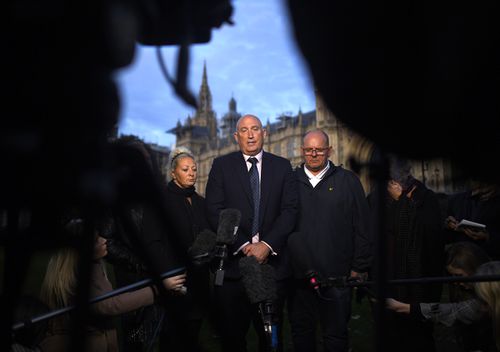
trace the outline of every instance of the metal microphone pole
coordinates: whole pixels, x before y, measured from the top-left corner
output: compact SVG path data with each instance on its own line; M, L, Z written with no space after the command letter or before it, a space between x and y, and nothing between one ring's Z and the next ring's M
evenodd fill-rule
M99 296L93 298L89 300L88 304L94 304L107 299L130 291L134 291L141 288L154 284L154 279L149 278L140 281L109 292ZM26 320L22 322L17 323L12 326L12 330L15 331L23 328L26 326L56 317L76 309L76 305L72 305L55 310ZM186 267L180 267L161 274L160 277L162 279L174 276L181 273L186 271Z
M405 279L393 279L385 281L389 285L404 285L421 284L444 283L469 282L477 282L500 281L500 274L493 274L491 275L474 275L465 277L459 276L429 277ZM318 282L314 288L317 290L317 287L364 287L376 285L376 281L365 281L349 280L349 278L344 276L345 277L331 277Z

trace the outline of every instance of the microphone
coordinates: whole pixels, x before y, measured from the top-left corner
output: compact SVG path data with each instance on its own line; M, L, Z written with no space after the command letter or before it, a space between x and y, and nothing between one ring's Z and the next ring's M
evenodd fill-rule
M214 249L216 245L216 234L208 229L205 229L200 232L191 246L188 250L188 255L191 261L194 265L199 266L207 264L213 259L214 255Z
M222 286L224 278L224 261L228 255L228 246L234 243L240 222L241 218L241 212L237 209L229 208L221 211L219 217L219 221L216 238L216 243L214 257L220 258L218 267L215 274L215 281L214 285L218 286Z
M240 258L239 265L240 271L242 275L242 279L245 290L249 299L252 304L257 304L260 315L263 322L265 334L270 348L273 351L277 349L278 341L278 334L276 322L274 318L275 314L273 305L273 301L277 298L277 293L274 268L268 264L259 264L254 256Z
M347 287L354 280L345 276L335 277L329 277L325 279L315 270L312 261L313 257L307 245L306 239L302 237L300 232L294 232L288 237L287 248L290 255L293 273L295 278L300 280L304 279L307 280L308 286L314 290L320 299L328 301L333 300L322 293L321 288L336 287L340 288Z
M216 239L217 243L229 245L233 243L240 223L241 217L241 212L237 209L232 208L228 208L222 210L219 215L219 220Z

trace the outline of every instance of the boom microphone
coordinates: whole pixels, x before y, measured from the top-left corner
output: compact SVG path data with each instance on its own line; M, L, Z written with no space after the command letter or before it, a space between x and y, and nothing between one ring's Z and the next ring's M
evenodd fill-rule
M229 245L233 243L240 223L241 217L241 212L237 209L229 208L221 211L219 217L219 222L217 230L217 235L216 240L218 244L224 244Z
M289 252L294 276L296 279L307 280L309 287L313 289L321 300L331 301L332 299L325 296L321 293L321 288L336 287L352 287L356 280L345 276L337 277L329 277L325 279L315 270L312 261L313 257L307 245L306 239L302 237L300 232L294 232L288 237L287 248Z
M274 268L268 264L259 264L257 260L253 255L248 257L244 257L240 259L239 264L240 271L242 275L243 284L249 299L252 304L259 303L265 301L271 301L277 298L275 281L274 276Z
M227 246L234 243L241 218L241 213L238 209L229 208L221 211L219 217L219 221L216 238L216 244L214 256L220 258L218 267L215 276L215 286L222 286L224 278L224 261L227 257Z
M272 351L276 350L278 343L277 325L274 316L274 311L273 302L277 297L277 293L274 268L268 264L259 264L254 256L251 256L240 259L239 266L242 277L243 284L248 297L252 304L258 304L258 308L264 325L264 330L269 346Z
M188 250L188 255L194 265L200 266L208 263L212 260L214 256L214 252L216 245L216 234L208 229L205 229L199 233L192 245Z

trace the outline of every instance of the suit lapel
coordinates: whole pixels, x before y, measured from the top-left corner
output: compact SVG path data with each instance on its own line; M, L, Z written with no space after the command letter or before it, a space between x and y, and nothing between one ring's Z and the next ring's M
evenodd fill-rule
M270 160L269 156L265 151L262 158L261 185L260 199L259 216L259 224L262 225L266 208L268 202L272 187L273 181L273 174L274 174L272 169L273 165Z
M249 176L248 171L245 160L242 153L235 153L235 160L234 165L235 169L235 173L240 179L240 184L242 185L244 193L245 193L249 202L253 206L253 202Z

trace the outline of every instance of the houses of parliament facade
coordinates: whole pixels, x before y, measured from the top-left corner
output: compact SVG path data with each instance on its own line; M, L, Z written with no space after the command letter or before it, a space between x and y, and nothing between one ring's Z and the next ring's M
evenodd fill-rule
M306 132L313 129L320 128L328 134L333 149L330 159L337 165L342 165L346 168L351 169L351 158L355 158L359 163L367 162L371 154L373 144L350 129L333 115L327 108L320 97L316 93L316 109L305 113L299 110L295 116L283 115L278 117L276 122L270 123L268 119L264 126L268 132L264 144L264 150L289 159L294 168L302 163L301 148L302 138ZM228 105L228 110L219 121L215 112L212 107L212 95L208 83L206 66L204 66L201 85L198 96L198 107L193 116L188 116L182 124L179 120L176 126L168 131L176 136L176 147L182 146L191 150L195 156L198 168L198 177L196 188L200 194L204 194L211 166L215 157L239 150L233 135L236 129L236 124L242 113L238 112L236 100L231 98ZM418 179L424 182L426 186L439 193L455 193L457 186L452 183L452 166L442 159L432 160L412 160L412 174ZM370 181L366 168L358 173L366 193L370 191ZM264 116L259 116L264 123Z

